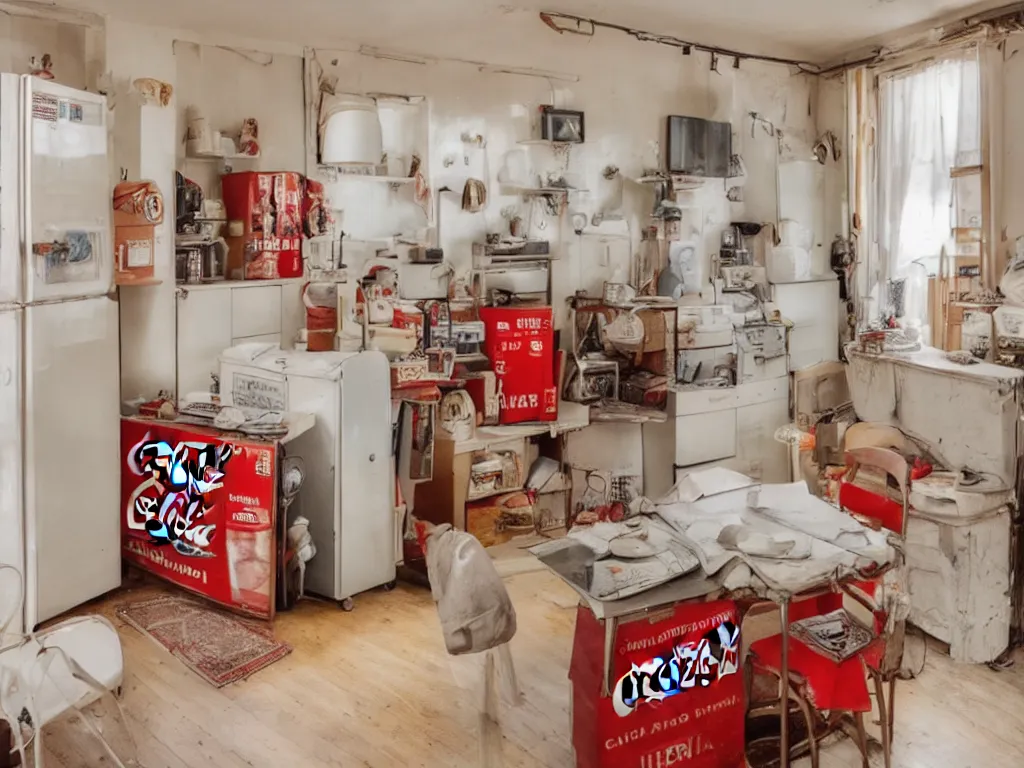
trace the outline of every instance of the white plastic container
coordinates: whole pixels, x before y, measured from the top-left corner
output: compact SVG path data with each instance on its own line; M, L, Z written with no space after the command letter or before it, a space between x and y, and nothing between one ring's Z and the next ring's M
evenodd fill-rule
M320 128L320 139L321 163L331 165L377 165L383 156L382 131L376 102L372 98L351 94L341 94L329 98L322 109Z

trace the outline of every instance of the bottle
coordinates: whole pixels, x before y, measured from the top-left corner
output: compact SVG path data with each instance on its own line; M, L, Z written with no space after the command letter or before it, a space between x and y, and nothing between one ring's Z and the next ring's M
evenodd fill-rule
M813 450L815 446L815 435L802 431L796 425L790 424L780 428L775 432L774 439L778 442L790 445L798 445L801 452Z

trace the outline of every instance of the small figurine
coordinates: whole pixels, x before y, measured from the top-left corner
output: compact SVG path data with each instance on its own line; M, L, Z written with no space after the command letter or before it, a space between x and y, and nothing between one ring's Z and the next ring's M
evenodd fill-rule
M54 76L52 69L53 62L51 55L47 53L42 56L41 65L37 63L37 59L33 56L30 61L30 74L45 80L53 80Z
M258 124L256 118L246 118L243 122L240 136L239 149L240 154L254 157L259 155L260 151L258 140Z

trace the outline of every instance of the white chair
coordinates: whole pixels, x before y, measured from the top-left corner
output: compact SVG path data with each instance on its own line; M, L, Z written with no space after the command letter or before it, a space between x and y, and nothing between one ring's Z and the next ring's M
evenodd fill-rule
M9 725L11 745L0 743L0 748L19 753L22 765L27 765L27 749L33 749L33 766L43 767L42 728L72 710L81 710L105 696L119 691L123 680L124 663L120 639L114 626L102 616L87 616L72 618L39 632L6 633L15 616L22 610L23 584L20 573L10 566L0 565L0 721ZM81 719L103 746L116 767L127 768L88 716ZM125 727L129 727L121 712Z

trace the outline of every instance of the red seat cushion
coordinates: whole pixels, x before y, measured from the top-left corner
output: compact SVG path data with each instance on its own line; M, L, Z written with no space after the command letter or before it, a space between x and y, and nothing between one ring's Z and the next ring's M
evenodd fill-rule
M839 710L855 712L870 712L872 707L866 676L865 664L877 668L884 653L884 643L877 640L856 656L842 662L836 662L815 652L798 639L789 637L789 668L806 681L806 693L813 707L818 710ZM781 671L782 638L780 634L754 642L749 650L756 656L755 662L778 676Z
M902 505L887 497L882 496L850 483L842 482L839 491L839 502L841 507L863 517L877 521L883 528L897 533L902 531L903 510Z

